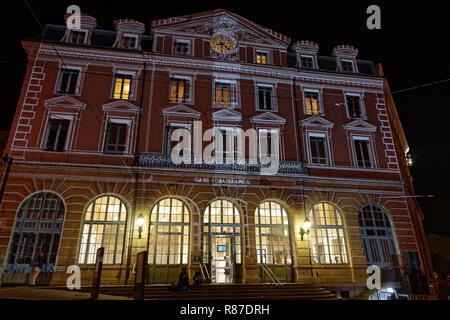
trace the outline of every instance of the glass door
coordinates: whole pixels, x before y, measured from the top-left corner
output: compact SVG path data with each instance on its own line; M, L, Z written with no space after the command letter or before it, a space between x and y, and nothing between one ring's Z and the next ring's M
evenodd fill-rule
M234 266L233 251L233 239L231 235L215 235L211 237L211 277L212 283L218 283L216 284L226 283L230 284L233 283Z

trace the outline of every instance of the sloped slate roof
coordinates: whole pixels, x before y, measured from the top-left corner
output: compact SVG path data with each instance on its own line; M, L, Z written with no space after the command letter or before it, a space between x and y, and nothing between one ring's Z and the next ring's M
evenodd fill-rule
M94 29L92 34L90 46L97 47L105 47L112 48L116 38L116 32L108 30ZM65 26L47 24L42 34L42 40L59 42L63 37L65 33ZM337 61L335 57L317 56L318 63L319 67L318 71L346 74L353 74L355 73L337 71ZM357 60L358 70L360 75L374 76L378 76L372 61L362 60ZM142 51L150 52L152 48L152 41L153 39L151 35L143 35L141 39L141 45ZM294 52L288 52L288 64L290 67L308 70L308 68L296 67L296 56ZM116 48L119 50L133 50L135 49L130 49Z
M106 47L111 48L116 40L116 31L105 30L97 29L93 29L90 46L99 47ZM59 42L63 37L65 33L65 26L47 24L41 36L43 40ZM152 36L143 34L141 38L141 47L143 51L151 51L152 45ZM133 49L116 48L122 50L135 50ZM76 45L75 43L70 45Z

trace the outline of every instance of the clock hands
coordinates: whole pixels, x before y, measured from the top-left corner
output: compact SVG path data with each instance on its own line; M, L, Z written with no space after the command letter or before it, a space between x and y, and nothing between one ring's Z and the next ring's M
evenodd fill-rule
M219 45L221 45L227 49L228 50L229 50L231 49L227 47L224 42L220 42Z
M228 48L225 44L225 42L219 42L218 45L223 47L228 50L230 50L230 48Z

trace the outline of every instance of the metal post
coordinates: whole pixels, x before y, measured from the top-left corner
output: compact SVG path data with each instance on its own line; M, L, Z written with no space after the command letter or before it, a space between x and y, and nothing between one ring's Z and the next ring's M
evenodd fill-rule
M144 251L137 254L137 262L135 278L134 285L134 289L135 293L134 298L136 300L144 300L145 288L146 281L147 275L148 251Z
M92 286L91 293L91 300L95 300L98 299L100 287L101 274L103 262L104 251L104 247L100 247L97 251L95 268L94 271Z

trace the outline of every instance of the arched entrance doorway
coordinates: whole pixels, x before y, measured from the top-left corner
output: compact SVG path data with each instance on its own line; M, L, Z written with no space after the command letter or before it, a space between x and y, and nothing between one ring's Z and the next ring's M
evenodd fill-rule
M381 274L383 282L394 280L399 280L400 273L396 247L390 219L387 213L379 206L373 204L369 204L364 206L360 209L359 216L360 231L363 244L364 253L368 265L378 265L382 270Z
M163 198L153 208L151 214L150 222L149 245L148 243L149 253L148 257L149 271L148 278L150 283L176 283L180 272L183 267L187 267L189 259L189 228L190 216L188 207L184 202L176 198Z
M6 272L13 276L7 280L3 278L4 282L19 283L23 283L24 279L15 279L14 275L23 274L27 274L31 271L31 267L39 267L41 270L40 280L35 283L45 284L49 282L53 271L53 267L56 263L63 224L65 213L64 204L61 198L56 194L49 192L40 192L32 195L25 200L19 208L15 222L13 235L6 267Z
M258 265L263 264L270 268L277 278L282 282L292 282L292 267L291 238L289 230L289 219L286 210L278 203L274 201L265 201L258 205L255 214L255 234L257 261ZM258 266L258 273L262 282L270 282L270 277L262 270L261 266Z
M242 282L242 265L241 234L242 234L241 221L239 210L235 204L231 201L223 199L218 199L211 202L205 210L203 220L203 261L209 269L212 283L238 283Z

